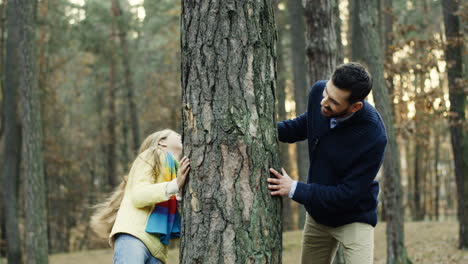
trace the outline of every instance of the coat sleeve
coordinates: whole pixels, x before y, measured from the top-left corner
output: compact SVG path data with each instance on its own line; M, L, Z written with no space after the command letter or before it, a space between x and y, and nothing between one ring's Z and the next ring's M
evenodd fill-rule
M154 183L153 168L154 161L152 161L152 151L148 150L140 154L133 163L130 173L129 180L129 189L128 189L131 201L136 208L141 208L169 200L166 193L168 183L170 182Z
M302 141L307 139L307 112L304 113L293 119L285 120L277 123L278 135L281 142L293 143L298 141Z

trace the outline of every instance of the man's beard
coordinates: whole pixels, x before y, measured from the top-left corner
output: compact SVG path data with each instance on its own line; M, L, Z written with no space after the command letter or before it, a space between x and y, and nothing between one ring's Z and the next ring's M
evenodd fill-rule
M331 108L322 107L325 108L328 112L329 113L325 114L322 108L321 110L321 114L326 117L333 118L340 118L344 117L349 114L349 111L350 107L349 107L341 112L337 113L334 113Z

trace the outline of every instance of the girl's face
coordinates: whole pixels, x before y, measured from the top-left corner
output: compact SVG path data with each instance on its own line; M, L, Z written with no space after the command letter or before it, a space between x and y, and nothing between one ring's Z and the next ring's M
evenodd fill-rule
M178 154L182 152L182 145L181 136L178 134L174 132L175 133L170 133L167 137L159 142L160 147L165 148L170 152L175 155L177 156Z

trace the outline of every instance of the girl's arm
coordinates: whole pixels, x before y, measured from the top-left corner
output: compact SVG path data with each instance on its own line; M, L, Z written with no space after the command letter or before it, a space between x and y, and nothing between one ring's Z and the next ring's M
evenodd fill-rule
M130 172L129 181L129 192L130 198L135 207L140 208L148 206L152 206L153 204L163 202L168 200L170 196L168 193L168 184L171 182L154 183L152 172L152 163L150 158L149 158L151 151L141 153L133 164Z

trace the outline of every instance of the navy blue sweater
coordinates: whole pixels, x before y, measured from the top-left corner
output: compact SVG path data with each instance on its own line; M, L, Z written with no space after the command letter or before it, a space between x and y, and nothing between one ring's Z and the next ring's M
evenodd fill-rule
M279 141L291 143L308 139L309 157L310 164L307 183L298 182L293 198L297 202L303 204L310 215L319 223L327 226L336 227L355 222L367 223L373 226L377 225L377 197L379 190L379 186L375 178L381 166L387 141L386 131L382 119L374 107L365 101L362 109L358 111L350 118L338 124L334 129L330 129L330 119L322 116L320 103L323 98L322 94L327 81L319 81L312 88L309 94L307 111L294 119L278 122Z

